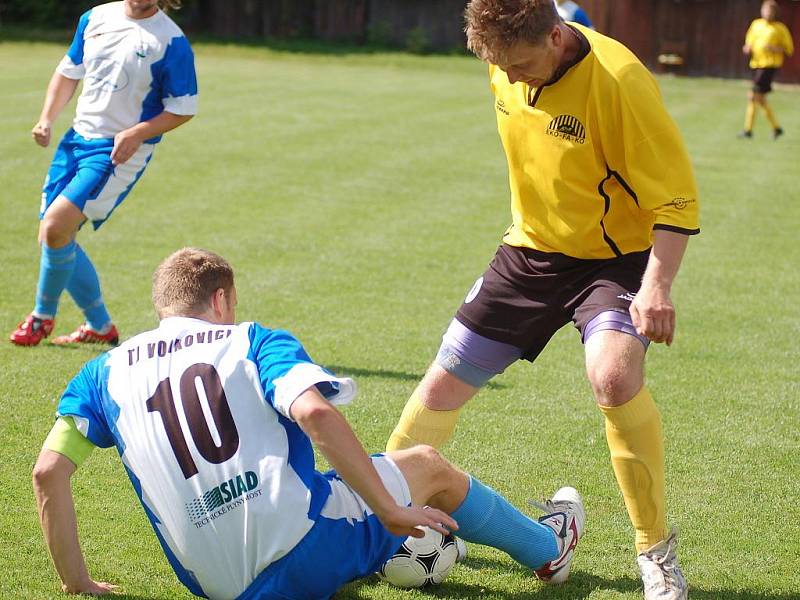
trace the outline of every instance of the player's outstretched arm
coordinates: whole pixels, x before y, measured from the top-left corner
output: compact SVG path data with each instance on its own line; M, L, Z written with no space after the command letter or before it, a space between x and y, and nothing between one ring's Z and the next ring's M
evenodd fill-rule
M399 506L384 486L370 459L342 414L312 387L298 397L291 406L290 412L292 416L337 472L365 501L388 530L394 535L422 537L424 533L417 527L426 526L446 534L458 528L456 522L448 515L442 511L430 508Z
M47 88L44 104L38 121L32 130L32 136L36 143L43 147L48 146L51 138L51 129L52 125L74 94L79 80L66 77L55 71Z
M112 593L117 586L107 583L94 581L88 573L78 540L77 521L69 478L76 470L76 466L64 456L51 450L42 449L33 471L33 486L36 497L42 530L53 561L62 583L62 592L93 595L97 596Z

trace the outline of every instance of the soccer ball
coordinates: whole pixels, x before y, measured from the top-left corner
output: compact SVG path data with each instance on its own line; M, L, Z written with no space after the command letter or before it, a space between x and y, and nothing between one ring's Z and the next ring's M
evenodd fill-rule
M455 538L452 534L445 535L424 526L425 536L421 538L408 537L396 552L381 568L378 574L380 578L396 586L403 588L418 588L441 583L447 576L459 557L459 552Z

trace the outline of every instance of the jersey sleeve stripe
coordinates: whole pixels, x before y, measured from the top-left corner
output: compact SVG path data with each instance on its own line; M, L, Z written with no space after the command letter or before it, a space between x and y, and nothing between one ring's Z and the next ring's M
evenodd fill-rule
M656 224L653 226L653 230L664 230L682 234L687 235L696 235L700 233L700 228L693 229L689 229L671 225L661 224Z

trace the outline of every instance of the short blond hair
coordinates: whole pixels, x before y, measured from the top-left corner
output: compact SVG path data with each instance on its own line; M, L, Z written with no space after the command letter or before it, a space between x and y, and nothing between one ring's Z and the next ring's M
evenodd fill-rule
M152 294L153 304L159 317L170 316L197 316L204 313L211 305L212 296L221 287L228 295L234 287L234 275L232 267L224 258L212 252L198 248L186 247L175 252L169 256L158 266L153 275Z
M467 6L464 14L468 48L481 59L494 63L510 48L520 41L539 44L561 20L558 14L553 0L471 0Z

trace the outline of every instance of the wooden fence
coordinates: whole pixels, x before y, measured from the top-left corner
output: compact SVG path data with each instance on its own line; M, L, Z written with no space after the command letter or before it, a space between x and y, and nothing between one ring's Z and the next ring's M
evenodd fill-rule
M465 48L462 15L467 0L187 0L183 20L189 28L229 37L313 37L328 40L345 40L358 43L369 41L391 43L417 51ZM752 19L758 17L761 0L579 0L594 22L598 30L622 41L654 70L670 69L684 74L729 77L748 77L747 59L741 53L744 35ZM800 0L780 0L782 21L788 25L800 47ZM800 83L800 48L780 72L779 81ZM680 55L684 62L681 66L663 66L657 59L662 54Z
M597 29L623 42L647 64L656 70L670 69L687 74L727 77L746 77L749 72L746 58L741 51L747 29L751 21L759 16L760 0L581 0L582 5L593 20ZM800 1L782 0L780 18L793 32L796 45L800 45ZM800 83L800 47L797 53L787 61L779 76L779 81ZM683 66L667 67L659 64L657 57L662 54L679 54L684 60Z

